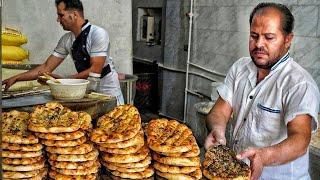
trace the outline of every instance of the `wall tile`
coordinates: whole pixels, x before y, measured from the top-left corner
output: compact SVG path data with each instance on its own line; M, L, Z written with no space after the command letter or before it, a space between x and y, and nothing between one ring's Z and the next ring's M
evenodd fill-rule
M320 1L318 0L299 0L298 3L300 5L320 5Z
M319 39L320 35L320 6L318 6L318 17L317 30L317 36Z
M297 5L298 1L299 0L266 0L268 1L264 0L251 0L251 4L254 5L256 5L263 2L272 2L288 5Z
M295 27L294 31L296 35L305 36L311 36L316 37L317 26L318 16L318 7L316 6L293 6L292 12L295 18Z
M217 15L219 8L215 6L211 7L196 7L194 10L194 28L201 29L216 29L217 21L218 16Z

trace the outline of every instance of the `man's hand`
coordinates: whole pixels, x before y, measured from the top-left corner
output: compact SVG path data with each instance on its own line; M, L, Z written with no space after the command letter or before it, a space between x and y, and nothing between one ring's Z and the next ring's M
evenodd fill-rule
M4 90L7 91L13 84L17 82L17 77L12 77L8 79L7 79L3 81L2 80L2 85L6 85L5 86Z
M211 146L215 145L219 145L220 144L224 145L226 144L225 131L219 128L213 128L212 130L207 137L205 141L205 142L204 146L206 150Z
M264 153L262 149L258 148L248 148L248 149L242 152L236 156L239 160L241 160L247 158L250 160L251 176L251 180L258 180L262 173L262 172L264 165L264 161L263 161L265 153Z

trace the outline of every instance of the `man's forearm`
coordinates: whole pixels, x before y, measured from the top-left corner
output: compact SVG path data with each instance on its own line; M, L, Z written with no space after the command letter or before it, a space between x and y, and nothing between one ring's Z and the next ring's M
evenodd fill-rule
M226 126L228 122L229 118L220 113L218 113L213 110L213 112L210 112L210 113L207 118L207 123L206 121L209 131L210 131L214 128L218 128L222 130L224 131L222 132L225 132Z

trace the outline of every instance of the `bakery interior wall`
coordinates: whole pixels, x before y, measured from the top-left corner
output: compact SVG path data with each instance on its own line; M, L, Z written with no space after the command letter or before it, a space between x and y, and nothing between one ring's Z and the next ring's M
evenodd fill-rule
M53 0L3 0L2 15L2 27L8 26L19 29L24 34L28 37L28 43L22 46L30 52L29 62L33 64L38 64L43 63L46 59L53 51L60 38L65 32L57 21L56 22L57 17L55 4ZM95 24L104 28L108 31L110 37L111 47L110 55L112 56L117 70L123 73L132 74L132 22L131 1L109 0L82 0L83 2L85 17L93 24ZM71 58L69 56L58 68L55 72L63 75L67 75L76 72Z

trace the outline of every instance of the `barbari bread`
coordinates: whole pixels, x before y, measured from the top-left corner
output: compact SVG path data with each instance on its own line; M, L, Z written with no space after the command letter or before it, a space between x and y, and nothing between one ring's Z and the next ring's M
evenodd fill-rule
M97 173L100 167L100 165L99 161L95 161L95 164L94 162L93 166L85 168L86 169L61 169L53 167L51 167L51 169L61 174L68 175L87 175L95 173Z
M100 143L99 146L106 148L125 148L137 145L138 144L144 143L144 134L142 130L140 130L140 132L136 134L133 138L123 141L115 143Z
M103 153L102 157L105 161L109 162L122 163L129 163L136 162L140 161L144 159L148 156L149 152L149 148L147 147L146 142L145 144L140 150L135 153L131 154L117 154L107 153Z
M176 173L184 174L188 174L197 170L198 169L200 169L200 166L175 166L163 164L162 163L154 162L153 167L157 170L164 173L171 173L178 174Z
M156 161L160 163L169 165L178 166L200 166L200 157L193 157L189 158L181 157L169 157L160 155L156 153L152 153L152 158Z
M191 150L186 152L180 153L170 153L162 152L158 152L159 154L171 157L196 157L200 155L200 151L199 147L196 142L195 139L191 142L193 143L192 148Z
M146 158L140 161L131 163L115 163L113 162L112 164L118 167L127 168L139 168L147 166L152 163L151 162L152 159L150 155L149 154Z
M45 161L43 160L38 162L37 162L33 164L23 165L12 165L2 164L2 169L6 171L31 171L40 169L44 168L45 164Z
M236 158L236 154L231 149L226 146L222 145L218 145L220 146L213 146L209 148L205 155L205 159L203 163L203 175L209 179L214 180L249 180L250 178L251 172L249 166L244 163Z
M118 176L122 178L137 179L142 179L150 177L154 174L154 171L152 167L150 165L148 168L141 172L128 173L116 171L111 171L111 172L114 176Z
M140 144L137 144L133 146L124 148L109 148L101 147L100 145L99 149L100 151L109 153L118 154L131 154L135 153L144 146L144 141L141 141Z
M75 154L69 155L65 154L59 155L61 154L50 154L48 153L49 160L56 161L63 161L78 162L94 160L98 157L99 153L97 149L94 149L94 150L86 154Z
M46 147L46 151L53 154L86 154L90 152L94 149L94 147L92 143L85 143L80 145L72 147L53 147L55 146L50 147Z
M127 140L132 138L140 131L141 127L141 118L139 113L137 109L132 105L128 104L124 105L118 106L108 113L98 119L97 124L98 128L94 129L91 136L91 140L96 143L115 143Z
M157 152L172 153L181 153L186 152L192 150L192 147L195 142L195 138L193 137L192 132L187 126L175 120L160 119L156 119L150 121L147 126L146 133L147 131L147 142L149 147L153 150Z
M69 109L56 102L51 102L44 105L35 106L37 107L35 109L31 114L30 122L28 126L29 130L36 132L47 133L54 133L73 132L79 129L81 125L79 119L78 113L77 112L73 112Z
M35 177L39 175L42 175L47 173L47 168L43 168L43 169L31 171L22 172L12 171L3 171L3 178L20 179L31 178Z
M85 132L80 130L77 131L68 133L35 133L36 136L43 139L52 140L73 140L78 139L84 136L85 134Z
M49 164L53 167L63 169L85 169L89 167L93 166L96 160L95 158L95 160L79 162L75 162L59 161L53 161L49 160Z
M43 146L43 145L39 143L35 144L28 144L30 145L20 144L10 143L2 142L2 149L6 150L17 151L38 151L42 150Z
M165 173L160 171L156 171L156 174L167 179L174 179L181 180L179 179L188 180L201 179L202 177L201 169L199 168L193 172L189 173L190 174L176 173Z
M44 157L42 156L37 156L39 157L23 158L2 158L2 162L3 164L14 165L27 165L36 163L40 161L43 161L44 159Z
M39 142L38 138L30 133L27 128L29 123L29 113L25 112L21 112L14 110L13 110L9 112L3 112L2 115L2 142L10 143L23 144L34 144Z
M59 141L58 139L58 141L54 140L47 140L45 139L41 140L42 143L47 146L62 147L72 147L77 146L83 144L87 140L86 136L82 136L81 138L73 140L63 140Z
M52 170L50 170L49 175L52 179L59 180L95 180L97 179L97 175L96 173L85 175L65 175Z
M9 151L3 150L2 153L2 157L13 158L26 158L35 157L42 156L42 152L41 150L39 151Z

